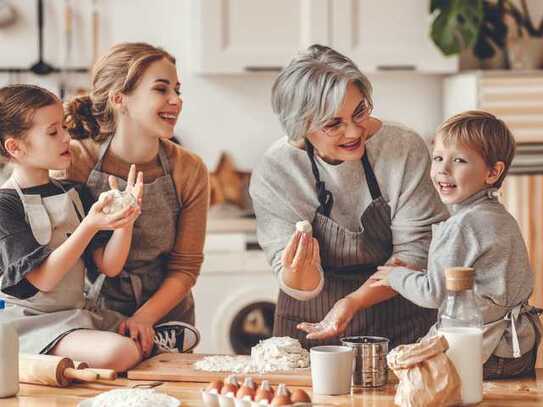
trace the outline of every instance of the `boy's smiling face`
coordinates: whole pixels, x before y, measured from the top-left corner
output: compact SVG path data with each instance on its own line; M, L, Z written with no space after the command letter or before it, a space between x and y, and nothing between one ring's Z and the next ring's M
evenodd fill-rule
M432 156L431 175L434 186L438 192L442 201L446 204L455 204L460 203L481 190L489 187L495 183L498 178L495 169L489 168L479 153L475 150L467 146L458 143L444 144L441 136L438 135L435 140Z

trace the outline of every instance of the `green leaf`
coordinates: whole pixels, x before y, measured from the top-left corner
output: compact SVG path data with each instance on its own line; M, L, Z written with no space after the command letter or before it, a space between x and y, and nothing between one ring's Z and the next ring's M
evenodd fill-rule
M459 53L462 49L471 47L476 43L483 16L483 0L433 0L431 3L431 10L434 15L430 34L433 41L445 55L451 55Z

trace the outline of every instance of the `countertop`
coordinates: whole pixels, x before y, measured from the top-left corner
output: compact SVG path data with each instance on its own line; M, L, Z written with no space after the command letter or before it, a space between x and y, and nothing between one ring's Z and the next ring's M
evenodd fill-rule
M76 384L66 388L57 388L35 385L21 384L19 393L16 398L0 399L0 407L58 407L76 406L80 402L101 392L116 388L141 384L150 382L118 379L108 383ZM537 369L536 378L530 378L485 382L484 387L484 400L479 406L501 406L506 407L519 406L528 407L543 406L543 369ZM338 396L314 396L312 400L320 405L339 406L360 406L369 407L394 406L393 399L396 385L390 384L378 389L367 389L350 395ZM155 389L169 394L181 400L183 406L202 406L200 391L204 384L200 383L165 382Z

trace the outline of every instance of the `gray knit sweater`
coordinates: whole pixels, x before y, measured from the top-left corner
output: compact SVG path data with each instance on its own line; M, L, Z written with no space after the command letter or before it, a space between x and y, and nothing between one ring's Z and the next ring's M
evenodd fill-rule
M511 322L504 319L515 306L527 302L533 288L533 277L526 248L518 224L497 199L495 189L486 189L476 194L459 204L451 206L451 217L446 221L433 226L433 236L429 252L428 264L426 272L419 272L403 268L394 268L387 278L393 289L414 303L423 307L438 308L446 296L445 277L444 270L449 267L462 266L475 268L474 294L484 320L483 354L485 362L492 353L501 357L513 357L513 350L511 334ZM526 315L521 315L516 322L521 354L530 351L534 345L535 333L533 327Z
M383 123L382 127L367 141L366 148L369 159L384 197L391 207L393 246L393 254L412 264L426 266L428 248L431 237L431 224L445 220L448 214L432 186L429 176L430 159L427 147L419 136L405 127L389 123ZM303 220L312 221L319 205L309 159L305 151L290 144L285 137L278 140L270 147L253 173L251 180L250 191L256 213L258 240L275 272L279 275L282 267L280 260L282 252L295 230L295 222ZM322 179L335 198L330 216L335 222L353 232L361 231L360 216L372 201L360 160L346 161L334 166L317 158L317 163ZM298 292L283 289L287 294L299 299L309 299ZM312 298L318 294L320 289L310 294Z

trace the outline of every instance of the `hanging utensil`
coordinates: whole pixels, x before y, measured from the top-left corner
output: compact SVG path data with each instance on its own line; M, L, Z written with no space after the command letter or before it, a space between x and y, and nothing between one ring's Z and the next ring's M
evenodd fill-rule
M60 71L59 90L59 95L62 101L65 98L68 85L68 68L71 61L72 47L73 25L73 11L71 3L71 0L65 0L64 13L65 22L64 23L64 39L65 41L64 58L63 64Z
M44 11L43 4L43 0L37 0L38 30L38 39L39 57L38 61L30 67L30 71L38 75L46 75L51 73L55 71L55 68L43 60L43 15Z

